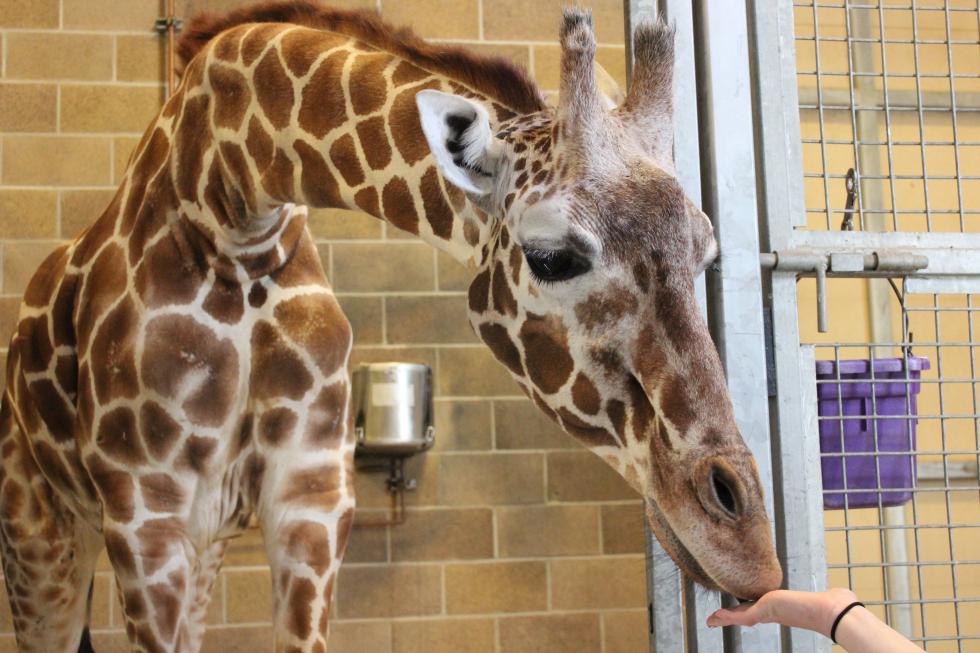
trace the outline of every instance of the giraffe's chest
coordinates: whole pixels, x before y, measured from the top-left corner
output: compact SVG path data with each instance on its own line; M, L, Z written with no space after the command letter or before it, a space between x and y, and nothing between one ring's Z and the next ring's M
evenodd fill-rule
M170 239L161 239L145 253L140 265L112 284L102 283L91 293L92 280L125 266L107 245L90 269L74 312L76 385L74 427L68 439L41 428L32 438L43 447L60 452L53 485L74 509L98 527L109 507L128 519L178 513L205 542L224 529L235 528L254 507L261 481L256 470L273 456L296 462L311 450L337 446L337 442L318 434L340 429L347 410L346 364L351 344L350 328L323 275L312 241L304 238L291 262L272 276L236 284L184 264L175 254L160 258Z

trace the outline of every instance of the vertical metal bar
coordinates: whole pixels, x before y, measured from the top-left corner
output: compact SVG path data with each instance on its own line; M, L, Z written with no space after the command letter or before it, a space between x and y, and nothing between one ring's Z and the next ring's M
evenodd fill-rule
M785 585L793 589L815 591L826 589L826 565L815 373L814 348L801 348L798 321L796 275L773 271L767 282L766 304L771 313L775 396L770 397L770 424L772 431L775 512L777 547L785 571ZM761 239L766 250L775 251L788 248L794 227L806 225L794 34L794 10L792 0L780 0L775 8L766 0L749 0L749 21L752 38L753 86L760 210ZM827 653L831 643L815 633L799 629L783 629L781 635L784 648L795 653Z
M628 79L633 68L632 35L636 26L645 21L657 20L659 15L675 28L674 106L684 108L674 113L674 154L675 172L688 197L699 206L701 201L698 125L694 50L693 20L690 2L678 0L623 0L626 34ZM680 572L647 527L646 531L647 547L648 598L650 604L650 651L657 652L685 650L685 586L689 597L694 595L692 585L683 579ZM688 625L694 632L687 650L718 651L722 643L720 633L709 631L702 620L699 625L694 619L687 619ZM703 278L696 284L703 311L706 305Z
M955 82L952 40L953 42L949 2L943 4L945 23L947 62L950 87L950 106L951 110L954 163L954 171L957 187L958 208L960 220L960 231L966 231L961 165L960 166L959 136Z
M177 24L175 4L176 0L167 0L167 97L169 97L173 94L176 87L176 38Z
M694 18L698 83L698 103L701 132L702 190L706 212L712 217L721 249L721 270L707 280L712 329L727 374L737 422L748 447L755 454L770 516L772 512L772 462L770 448L768 398L765 365L766 357L758 231L748 20L745 6L738 3L695 3ZM725 633L726 646L748 652L770 652L782 650L779 627L771 625L742 630L732 629ZM699 622L708 614L695 614Z
M826 147L825 119L824 110L822 70L820 55L820 19L816 0L812 1L812 16L814 31L814 56L819 138L821 153L821 167L824 201L824 207L826 215L826 227L829 231L832 227L832 209L829 192L829 182L828 159Z
M645 22L657 20L658 11L657 0L624 0L624 12L627 80L631 80L634 56L633 51L633 41L632 36L637 26Z

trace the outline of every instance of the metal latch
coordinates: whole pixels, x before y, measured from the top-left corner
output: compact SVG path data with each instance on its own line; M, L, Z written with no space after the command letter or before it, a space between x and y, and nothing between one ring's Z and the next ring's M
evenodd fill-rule
M870 252L854 251L822 251L807 249L791 249L780 251L760 254L760 265L767 269L796 272L800 276L815 276L817 287L817 299L818 331L825 334L828 330L828 324L826 300L826 276L886 277L903 275L927 268L929 263L928 257L907 251L883 250Z

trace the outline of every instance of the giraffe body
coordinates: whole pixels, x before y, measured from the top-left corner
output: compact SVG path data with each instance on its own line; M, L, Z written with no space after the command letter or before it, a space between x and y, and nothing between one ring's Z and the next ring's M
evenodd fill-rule
M693 300L693 276L715 253L708 220L682 197L660 143L629 146L643 120L627 121L639 100L629 95L609 137L627 152L588 159L607 145L589 141L580 123L607 110L591 93L594 39L584 14L569 13L563 27L563 97L575 98L552 112L523 74L507 65L432 46L388 27L370 14L326 9L309 2L276 3L193 24L184 40L187 64L181 85L145 133L112 204L90 229L46 259L28 287L10 353L0 421L0 544L20 651L54 653L79 650L96 556L105 545L117 579L133 651L198 651L206 608L227 541L257 516L272 568L277 652L325 653L332 588L353 519L353 442L348 421L350 328L329 287L306 223L306 205L358 208L422 238L476 269L468 301L473 327L539 407L616 468L647 500L651 524L684 570L704 584L751 596L774 585L771 539L750 457L735 430L716 355ZM730 552L708 547L736 532L756 562L729 570ZM694 469L709 485L689 496L668 475L676 466ZM678 242L632 261L630 241L638 239ZM651 58L668 56L662 29L648 33ZM637 87L662 91L663 81L639 67ZM693 385L673 372L682 365L692 368ZM619 214L595 204L597 188ZM721 392L722 401L706 403L694 396ZM652 205L660 219L646 223L642 212Z

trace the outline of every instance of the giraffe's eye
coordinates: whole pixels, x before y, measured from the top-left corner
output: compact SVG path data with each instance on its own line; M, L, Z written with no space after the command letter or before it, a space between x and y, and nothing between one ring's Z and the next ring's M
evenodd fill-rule
M531 272L535 279L540 282L556 282L565 281L589 271L591 266L588 260L572 250L549 250L528 248L524 247L524 253Z

